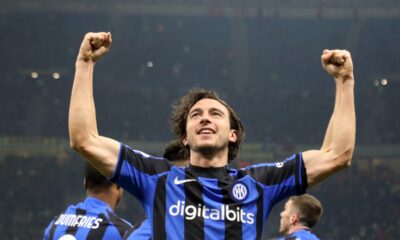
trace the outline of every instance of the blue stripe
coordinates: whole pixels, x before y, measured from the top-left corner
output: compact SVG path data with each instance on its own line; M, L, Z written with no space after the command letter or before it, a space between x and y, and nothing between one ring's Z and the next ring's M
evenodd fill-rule
M223 236L221 236L225 231L225 225L223 220L217 221L213 220L209 219L204 219L204 226L206 230L205 233L205 239L209 240L214 239L223 239ZM206 189L204 193L203 191L203 198L207 208L210 209L216 209L220 210L223 206L222 201L222 191L214 189L215 192L208 191ZM213 180L208 179L207 184L212 184L216 186L218 185L218 181L217 179ZM210 216L211 211L208 211L208 216Z
M178 239L184 239L184 218L180 215L181 211L181 207L178 208L178 205L181 206L185 199L184 184L175 185L174 182L175 176L179 179L185 179L185 175L183 171L176 171L172 170L167 178L167 187L166 191L167 195L166 202L166 232L169 233L167 238L173 240ZM172 211L173 214L177 214L176 216L172 216L169 211ZM179 231L175 230L179 229Z

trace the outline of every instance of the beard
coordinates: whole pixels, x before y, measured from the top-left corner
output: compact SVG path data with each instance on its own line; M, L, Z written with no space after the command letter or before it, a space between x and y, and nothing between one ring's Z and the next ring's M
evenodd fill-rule
M221 146L210 145L204 144L206 145L198 146L194 147L193 150L194 151L198 153L199 153L205 157L205 158L210 159L217 154L225 149L226 146L225 145Z

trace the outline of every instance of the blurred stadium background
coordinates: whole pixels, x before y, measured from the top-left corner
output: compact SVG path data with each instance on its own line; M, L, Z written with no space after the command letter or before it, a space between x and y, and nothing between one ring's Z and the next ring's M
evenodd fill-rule
M68 0L0 0L0 174L2 194L0 202L0 235L2 239L40 239L44 229L53 216L70 204L83 198L82 182L83 160L69 148L67 123L69 98L72 85L75 58L84 34L90 31L110 31L113 35L113 45L109 54L98 62L95 73L95 95L99 128L101 133L129 144L150 154L160 154L165 143L174 137L169 130L168 121L171 103L176 100L190 88L196 86L215 90L235 108L244 122L247 132L247 139L235 164L239 167L258 162L270 162L284 158L295 152L320 146L332 109L334 94L334 82L320 67L320 54L324 48L341 48L351 50L355 66L357 121L357 142L353 166L309 191L320 198L326 211L315 231L322 239L400 239L400 161L400 1L396 0L160 0L100 0L94 1ZM142 218L142 212L136 200L126 194L123 202L117 212L129 220L136 221ZM276 236L282 205L277 205L265 227L264 240Z

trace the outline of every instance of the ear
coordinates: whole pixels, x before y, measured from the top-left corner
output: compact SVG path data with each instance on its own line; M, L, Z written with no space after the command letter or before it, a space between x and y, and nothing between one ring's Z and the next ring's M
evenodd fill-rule
M290 221L293 225L297 223L299 220L299 215L296 213L292 213L290 217Z
M187 137L186 136L181 139L183 140L181 140L183 145L186 146L188 145Z
M229 141L232 142L237 142L237 130L233 129L231 129L229 135Z

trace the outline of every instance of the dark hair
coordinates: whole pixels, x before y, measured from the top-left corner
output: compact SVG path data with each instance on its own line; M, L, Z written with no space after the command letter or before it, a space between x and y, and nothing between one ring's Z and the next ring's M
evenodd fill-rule
M321 204L319 200L312 196L308 194L302 194L304 195L294 196L288 199L292 201L292 205L294 208L299 214L300 221L306 226L310 228L314 227L317 223L322 215L323 211L322 205Z
M87 163L85 165L85 188L86 190L99 191L110 188L113 184L113 183L107 180L107 178L97 171L91 164Z
M174 161L186 160L189 159L189 153L188 148L185 147L183 143L179 140L173 140L169 142L164 149L163 157L173 162Z
M177 102L173 106L172 116L171 117L172 129L175 133L177 138L181 141L186 135L186 129L187 119L190 109L199 101L203 99L211 99L215 100L219 102L226 107L229 113L230 123L230 128L236 130L237 140L236 142L229 142L228 149L228 160L230 161L236 158L240 145L243 140L245 135L244 128L240 119L234 110L223 100L218 96L216 92L199 88L193 88Z

